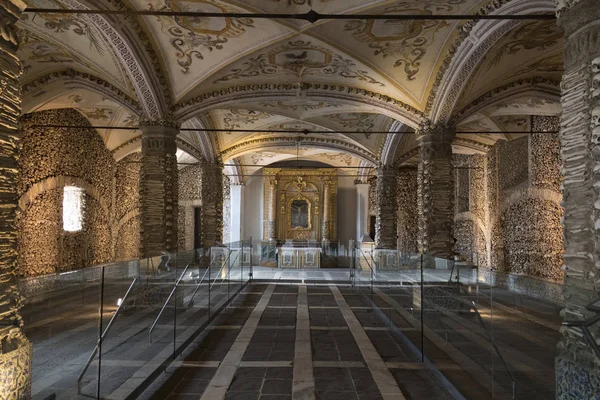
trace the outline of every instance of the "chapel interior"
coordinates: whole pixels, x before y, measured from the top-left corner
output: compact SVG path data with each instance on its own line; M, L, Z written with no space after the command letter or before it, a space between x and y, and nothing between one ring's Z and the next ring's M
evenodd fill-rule
M600 399L600 5L598 0L0 0L0 400L99 399L305 400L448 399Z

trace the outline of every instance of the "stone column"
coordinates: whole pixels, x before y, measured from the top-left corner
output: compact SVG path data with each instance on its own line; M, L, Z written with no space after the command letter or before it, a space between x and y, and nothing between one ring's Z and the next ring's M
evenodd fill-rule
M397 215L398 249L404 253L417 253L418 224L417 211L417 169L407 167L399 169L397 179L398 184L397 195Z
M276 240L276 234L277 236L276 227L277 205L277 180L275 176L265 177L264 186L264 208L263 231L263 240Z
M396 249L397 245L397 206L396 199L397 181L396 170L388 166L377 169L377 175L376 186L377 196L376 219L376 236L375 241L377 249Z
M243 221L244 215L243 211L244 195L244 184L231 184L230 189L231 206L230 227L230 232L231 242L241 241L243 238Z
M142 134L142 146L141 187L140 199L142 216L141 239L141 253L144 257L155 256L163 252L177 252L177 223L178 201L178 174L176 154L177 148L175 139L179 131L176 124L169 121L140 121L140 127Z
M368 235L368 211L369 189L370 184L366 181L355 181L355 185L357 194L357 223L356 240L360 242L364 241L367 238L369 242L371 241Z
M597 314L586 309L586 305L600 298L600 275L598 268L600 261L600 94L600 9L596 0L565 1L558 0L559 24L564 27L566 37L565 70L562 82L562 112L560 132L563 180L563 204L565 211L563 222L565 245L564 263L565 277L564 289L565 307L561 314L565 320L585 320ZM557 399L576 398L595 398L600 391L600 371L598 359L579 328L562 327L562 337L558 345L559 355L556 360ZM600 338L598 323L590 327L592 339L596 341Z
M216 164L203 165L201 194L202 202L201 210L200 233L202 246L207 247L214 245L216 241L220 243L223 241L223 183L223 166Z
M418 172L418 185L419 251L436 257L447 258L451 257L453 252L454 196L454 177L452 159L452 144L455 134L455 130L440 123L433 126L428 125L419 130L417 137L420 150Z
M20 139L18 123L21 112L21 95L19 81L22 71L22 66L16 53L18 47L15 24L26 4L17 0L0 0L0 213L0 358L0 397L10 399L30 399L31 384L32 346L21 331L22 321L19 312L21 304L16 282L17 258L17 231L15 222L17 217L17 161L19 153Z

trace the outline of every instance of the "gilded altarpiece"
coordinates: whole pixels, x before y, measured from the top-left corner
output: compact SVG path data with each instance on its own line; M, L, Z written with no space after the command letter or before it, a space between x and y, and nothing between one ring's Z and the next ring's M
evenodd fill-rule
M264 230L263 239L284 241L288 240L301 241L335 241L337 236L336 226L337 202L337 171L326 169L289 169L267 168L262 171L265 177L264 190Z

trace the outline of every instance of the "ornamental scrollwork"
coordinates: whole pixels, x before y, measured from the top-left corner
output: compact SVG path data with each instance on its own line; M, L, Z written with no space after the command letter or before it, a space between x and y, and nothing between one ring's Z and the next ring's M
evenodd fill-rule
M183 16L167 17L158 16L157 20L161 26L161 30L170 37L169 43L176 50L175 55L183 73L188 74L195 59L204 59L203 51L223 50L225 44L232 38L240 36L245 33L247 28L254 28L254 21L249 18L207 18ZM212 0L207 0L191 3L180 0L165 0L164 5L156 5L149 2L149 9L159 11L199 11L223 13L237 12L236 9L227 8Z
M241 68L232 69L231 72L214 81L213 83L226 82L242 78L256 77L262 75L290 75L301 76L322 74L342 77L349 79L354 79L383 87L385 84L370 76L368 72L356 68L355 62L338 54L334 54L331 50L314 44L310 41L296 40L270 51L251 58L243 64Z
M374 50L373 55L385 58L389 56L398 57L393 67L403 67L408 80L415 80L420 70L421 62L427 51L427 46L435 40L435 36L440 30L449 26L448 21L418 20L406 21L389 19L381 21L373 20L353 20L345 24L345 30L351 32L356 40L369 44L369 48ZM455 6L465 3L465 0L451 0L441 4L436 1L430 0L416 8L411 1L403 1L391 7L385 9L384 14L395 14L404 13L420 15L429 15L445 13L449 14L459 9Z

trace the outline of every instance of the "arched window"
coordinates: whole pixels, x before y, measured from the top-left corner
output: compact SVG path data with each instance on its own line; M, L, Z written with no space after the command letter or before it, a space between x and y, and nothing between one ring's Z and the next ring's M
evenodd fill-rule
M83 226L84 193L84 189L74 186L64 186L63 201L63 230L69 232L77 232L82 230Z

